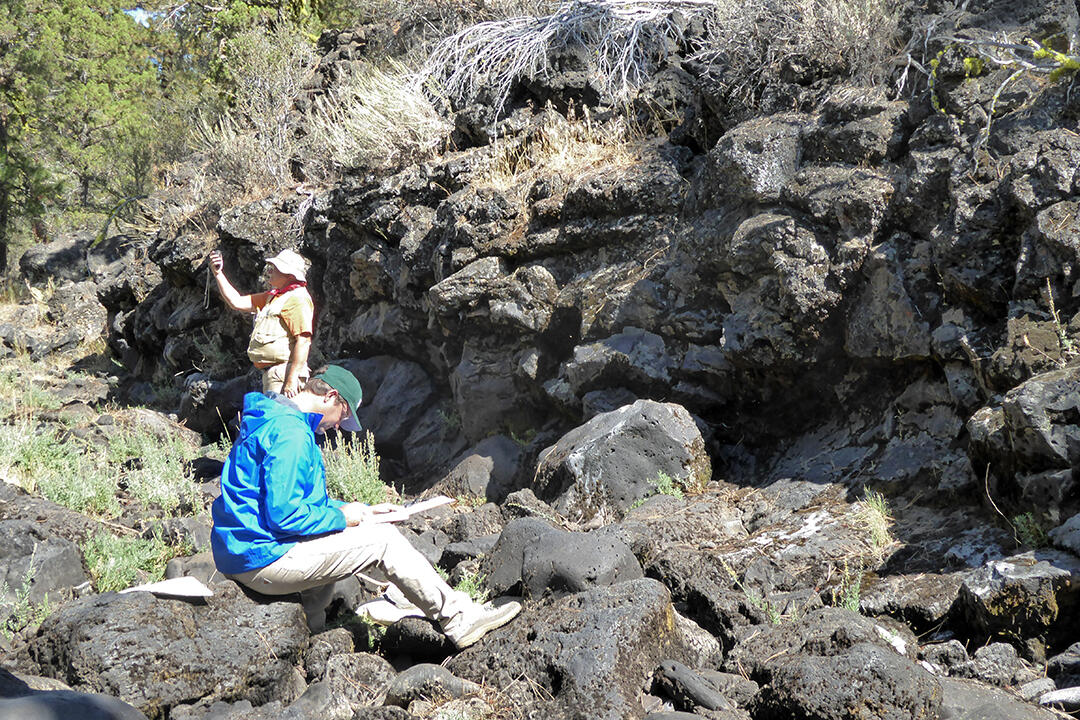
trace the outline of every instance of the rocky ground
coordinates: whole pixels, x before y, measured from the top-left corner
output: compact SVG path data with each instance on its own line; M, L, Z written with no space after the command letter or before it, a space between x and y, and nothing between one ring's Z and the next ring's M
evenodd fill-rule
M288 245L311 259L310 286L318 308L313 354L351 367L365 386L361 423L374 432L386 478L411 497L442 492L463 500L403 525L415 544L454 579L480 572L490 593L524 596L523 616L464 652L454 654L427 621L406 618L383 635L350 618L365 590L340 585L325 628L295 601L249 597L215 574L204 551L171 561L169 574L199 576L216 592L204 602L87 592L77 544L97 522L10 486L0 486L0 572L15 588L36 552L65 558L66 571L34 576L33 597L66 598L4 645L0 718L77 705L82 716L185 719L477 717L796 719L913 718L1033 720L1080 708L1080 639L1076 632L1080 526L1074 469L1080 456L1080 292L1075 274L1080 257L1080 98L1068 74L1056 81L1024 76L1000 91L1010 69L974 73L949 38L999 32L1076 47L1080 17L1072 0L904 5L902 38L927 68L935 58L935 85L854 87L838 66L778 71L752 108L724 93L722 69L677 53L641 93L671 121L633 146L633 161L547 171L498 185L485 170L507 148L540 143L571 103L595 96L579 72L520 87L495 145L476 106L457 111L453 150L389 173L357 172L331 187L267 198L222 211L209 235L185 211L199 168L145 205L145 226L96 244L76 237L35 247L20 262L29 283L57 287L50 300L13 307L0 328L7 352L45 358L101 336L116 364L97 373L96 396L58 382L53 390L87 408L64 422L86 434L103 425L103 402L153 405L210 443L256 380L243 364L246 322L206 291L205 255L220 245L236 285L253 290L262 259ZM323 35L324 73L369 51L364 30ZM182 533L199 550L207 528L190 507ZM136 533L150 526L137 507L117 522ZM190 467L212 477L212 457Z

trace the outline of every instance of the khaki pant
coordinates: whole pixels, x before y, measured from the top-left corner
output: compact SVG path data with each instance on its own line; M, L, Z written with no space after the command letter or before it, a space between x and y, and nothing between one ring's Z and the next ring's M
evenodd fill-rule
M262 390L264 393L271 392L281 393L283 388L288 362L285 362L262 369ZM310 368L305 364L299 371L298 379L301 390L310 376Z
M283 556L268 566L230 577L260 593L270 595L284 595L323 586L362 573L366 568L376 567L415 605L430 618L441 624L473 605L472 600L466 593L454 590L440 577L433 567L398 530L388 523L352 526L342 531L299 542Z

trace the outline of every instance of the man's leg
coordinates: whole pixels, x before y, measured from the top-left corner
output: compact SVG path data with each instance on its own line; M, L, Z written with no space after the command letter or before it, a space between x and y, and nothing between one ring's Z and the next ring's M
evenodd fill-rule
M262 393L274 392L280 393L283 388L286 363L282 363L262 369Z
M298 543L283 556L269 566L232 577L260 593L272 595L288 594L328 584L362 572L366 568L375 565L419 608L430 618L443 624L475 605L467 594L452 589L438 574L429 562L391 524L362 524L345 530Z

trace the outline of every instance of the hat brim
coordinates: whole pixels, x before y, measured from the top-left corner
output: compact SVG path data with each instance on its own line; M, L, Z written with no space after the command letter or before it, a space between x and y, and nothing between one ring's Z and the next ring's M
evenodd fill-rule
M303 269L299 269L277 258L267 258L266 263L274 266L281 273L292 277L301 282L306 282L305 273Z
M339 424L340 429L352 432L358 432L362 430L362 427L356 417L356 413L354 409L350 408L350 416Z

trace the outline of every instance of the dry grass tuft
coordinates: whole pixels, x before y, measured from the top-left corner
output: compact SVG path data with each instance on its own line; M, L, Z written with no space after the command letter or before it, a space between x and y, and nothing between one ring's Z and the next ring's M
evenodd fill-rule
M552 111L548 113L538 132L516 142L500 142L488 164L471 178L474 185L505 191L519 190L523 195L536 177L558 175L572 183L599 174L625 172L642 161L644 137L621 116L603 123L593 122L587 111L580 120L571 113L570 119Z
M876 561L880 562L894 542L891 532L891 528L894 522L887 499L882 493L871 490L865 490L863 499L856 504L856 517L860 523L869 535L869 543Z
M892 60L900 53L898 3L894 0L717 0L714 12L707 15L708 41L699 49L698 56L725 66L722 81L730 94L752 106L768 79L784 71L813 73L815 68L838 73L867 85L880 85L892 70Z
M674 46L684 41L682 25L675 13L699 14L711 12L714 0L566 0L546 15L524 15L478 23L445 38L435 47L420 73L420 78L434 94L461 106L485 96L498 115L504 108L514 84L520 79L540 77L552 71L551 54L564 47L583 47L594 66L593 79L610 101L623 102L630 98L633 93L670 54Z
M403 160L420 158L435 151L449 134L452 126L437 113L432 104L411 80L411 75L403 65L393 63L384 69L371 64L363 64L346 76L326 95L319 98L308 118L309 137L305 140L311 156L322 163L322 168L311 168L318 174L328 178L341 169L362 166L386 166Z

